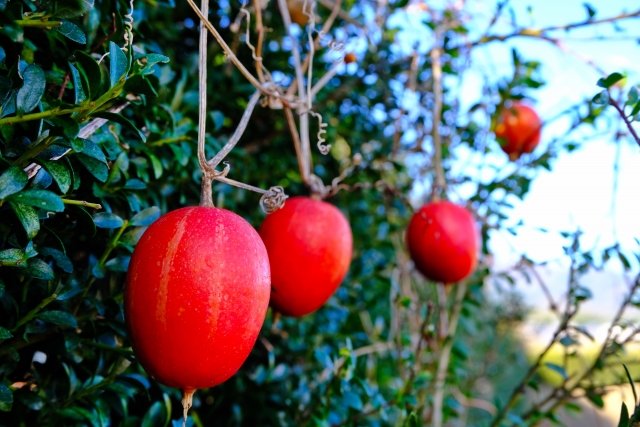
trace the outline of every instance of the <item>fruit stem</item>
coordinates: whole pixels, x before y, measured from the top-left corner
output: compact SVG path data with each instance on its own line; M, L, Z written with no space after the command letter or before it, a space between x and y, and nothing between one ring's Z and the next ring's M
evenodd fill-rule
M431 52L432 73L434 101L433 113L432 136L434 146L433 165L436 174L433 186L432 195L432 200L439 201L439 193L443 192L446 188L446 178L442 163L442 141L440 131L440 125L442 117L443 95L441 55L442 56L441 38L443 30L442 28L436 28L435 33L435 44Z
M199 51L199 110L198 137L198 161L203 174L202 179L201 195L200 206L214 207L212 196L212 178L207 162L205 150L206 128L207 106L207 41L208 33L204 22L200 21L200 28ZM208 16L209 0L202 0L201 5L201 10L204 17Z
M186 427L186 424L188 416L188 410L191 408L193 399L193 395L195 391L195 389L184 389L183 392L182 402L183 410L183 422L182 427Z

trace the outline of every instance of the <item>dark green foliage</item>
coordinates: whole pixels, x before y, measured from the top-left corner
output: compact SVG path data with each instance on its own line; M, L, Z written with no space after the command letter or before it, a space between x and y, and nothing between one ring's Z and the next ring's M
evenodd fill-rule
M197 75L197 20L185 1L135 1L134 45L123 49L128 0L0 1L0 308L0 426L158 426L181 425L180 391L157 384L143 372L130 349L123 318L123 283L131 254L142 233L163 213L199 202L201 174L196 156L198 94ZM274 326L270 314L254 350L240 372L218 388L196 392L188 425L207 426L363 426L420 425L432 402L438 342L432 323L438 318L435 287L412 272L401 236L413 211L406 201L414 180L434 176L421 170L428 162L422 139L401 138L404 131L431 126L431 64L428 55L420 58L417 73L421 109L394 137L395 117L402 109L403 86L412 61L392 53L394 30L384 29L376 50L367 51L348 73L337 75L318 96L313 110L322 113L333 150L326 158L314 152L315 173L328 183L362 156L346 183L363 185L383 181L388 185L339 193L331 200L347 214L355 234L354 260L345 283L323 309L302 319L283 319ZM487 425L491 418L485 410L464 408L458 395L480 398L500 408L526 370L525 360L512 333L526 310L518 300L497 308L481 292L489 271L484 265L469 281L469 290L460 303L461 315L446 379L447 396L444 407L445 418L457 418L464 410L474 425ZM289 195L309 194L302 182L283 111L258 107L239 145L228 158L231 178L264 188L281 184ZM544 83L539 79L539 63L526 60L513 51L514 78L486 85L485 98L461 119L446 87L443 121L445 168L449 168L455 147L466 147L482 154L501 152L496 142L487 143L488 128L507 99L521 99ZM538 169L549 168L559 152L577 147L565 141L554 141L504 176L480 184L463 170L456 184L474 183L477 187L470 204L483 218L483 254L488 254L489 230L502 225L510 206L504 194L524 198ZM239 121L253 88L226 60L219 46L212 41L209 50L207 153L209 157L223 146ZM289 78L293 75L276 1L271 1L263 13L270 43L264 53L266 67ZM235 211L257 227L264 216L258 207L259 195L214 182L214 201L217 206ZM446 32L443 71L453 79L466 67L459 38L468 30L461 25ZM236 18L240 4L212 3L211 19L227 41L242 37L219 24ZM602 110L590 104L574 108L576 126L593 123ZM253 71L251 52L240 42L237 57ZM320 77L331 65L318 54L313 76ZM360 29L338 19L346 37L357 37ZM628 105L640 110L637 89L631 89ZM600 85L608 89L616 80L610 76ZM393 2L393 10L407 5L407 0ZM525 385L537 389L537 376ZM358 2L344 1L349 9ZM495 393L484 395L488 385ZM319 10L325 20L330 12Z

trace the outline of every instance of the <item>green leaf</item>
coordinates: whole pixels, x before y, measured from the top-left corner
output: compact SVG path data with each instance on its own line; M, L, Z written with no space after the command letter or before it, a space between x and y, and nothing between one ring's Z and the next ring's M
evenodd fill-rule
M585 3L583 4L587 12L589 18L588 19L590 20L595 16L597 12L595 8L591 5L587 3Z
M74 119L69 116L58 116L45 120L56 126L50 130L50 135L52 136L56 135L65 137L73 142L79 134L80 129L80 125Z
M622 404L620 418L618 425L618 427L628 427L630 426L630 422L628 410L626 404L623 402Z
M638 405L638 398L636 390L634 381L626 365L623 362L623 366L627 377L631 386L634 397L634 405Z
M90 97L93 99L100 95L101 77L101 73L100 66L92 56L82 51L75 51L75 55L80 72L84 74L88 84L88 89L90 93Z
M116 228L120 228L124 223L122 218L112 213L102 212L94 215L93 218L95 225L100 228L112 229Z
M87 95L83 86L83 83L81 75L77 68L73 64L69 63L70 68L74 86L75 96L75 103L78 104L85 101L87 99Z
M594 403L597 407L602 408L604 407L604 402L602 396L598 395L592 395L588 394L587 396L590 401Z
M85 14L89 12L94 6L94 0L58 0L56 3L56 10L54 14L54 18L61 18L68 19L77 17Z
M161 63L167 63L171 60L166 56L159 54L152 53L145 56L139 59L139 61L146 62L145 66L141 69L141 73L146 71L149 72L152 67L156 64Z
M597 85L603 88L608 89L610 88L624 78L625 77L621 74L616 72L611 74L608 77L599 79L597 83Z
M608 91L604 90L599 93L593 97L592 102L597 105L605 105L609 103L609 96Z
M41 68L36 65L30 65L23 73L24 84L17 92L16 104L17 114L22 114L30 112L38 106L45 89L46 83L45 73Z
M82 292L83 288L79 286L78 282L76 280L72 280L58 293L57 300L65 300L69 299Z
M147 141L146 140L146 136L129 120L123 116L119 114L108 112L100 112L92 114L92 117L97 117L106 119L114 122L119 124L124 127L138 134L143 142Z
M345 392L344 391L343 399L344 405L351 408L355 409L357 411L361 411L363 407L363 403L360 397L360 396L353 392L349 391Z
M108 176L108 169L105 163L99 161L94 158L88 156L81 153L76 154L77 158L90 173L97 179L102 182L105 182Z
M545 363L545 366L560 374L565 380L568 378L566 373L564 369L562 367L552 363Z
M78 43L82 44L86 44L86 36L80 28L74 24L66 20L62 20L62 26L54 27L53 29L71 40Z
M39 249L41 256L48 256L52 257L56 264L64 271L68 273L73 272L73 265L70 259L66 255L65 253L56 249L44 247L44 248Z
M0 265L5 264L15 264L19 265L26 266L26 262L28 258L24 250L18 249L8 249L0 251Z
M132 93L144 95L154 97L158 95L156 90L148 79L141 75L137 74L127 80L124 86L124 90Z
M55 276L53 271L49 265L40 259L36 258L32 258L27 261L27 267L22 270L28 276L43 280L53 280Z
M64 211L64 204L61 198L53 192L45 190L25 190L9 197L10 199L17 202L49 211L58 212Z
M12 335L10 331L2 327L0 327L0 339L7 339L12 338L13 335ZM0 388L0 402L8 403L4 400L3 399L1 388L1 385Z
M16 166L10 166L0 177L0 200L4 199L9 196L18 192L26 186L28 182L28 175L20 168Z
M158 401L151 406L145 415L140 426L145 427L155 427L161 425L164 417L162 416L163 408L162 402Z
M134 226L149 226L160 217L161 213L160 209L156 205L140 212L131 218L130 224Z
M89 139L85 139L83 142L82 154L89 156L106 164L107 160L103 152L98 145Z
M10 389L4 384L0 382L0 411L9 412L12 408L13 399L13 395Z
M38 160L38 163L42 165L45 170L51 175L62 193L65 194L69 191L71 184L71 173L65 166L58 162L54 161L42 160Z
M28 239L31 240L36 236L40 229L40 224L38 214L36 210L33 207L11 201L9 203L19 219L23 226L27 234Z
M137 179L129 179L125 184L124 188L126 189L135 190L141 190L146 189L146 184L143 182Z
M70 313L63 311L54 310L41 313L36 317L46 322L51 323L62 326L77 328L77 322L74 316Z
M110 260L105 263L105 268L112 271L123 272L127 272L131 257L127 256L119 256Z
M128 61L127 57L124 53L114 42L110 42L110 87L113 88L126 74L128 70Z

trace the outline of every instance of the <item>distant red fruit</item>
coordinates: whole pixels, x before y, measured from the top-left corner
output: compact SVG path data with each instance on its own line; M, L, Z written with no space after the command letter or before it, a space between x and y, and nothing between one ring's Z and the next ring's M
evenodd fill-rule
M505 108L502 112L500 120L495 129L495 134L501 145L502 150L509 155L509 158L513 161L517 160L523 153L532 153L540 141L542 123L537 113L531 108L517 101L509 108Z
M273 308L285 315L299 317L310 313L321 307L338 288L348 271L352 254L352 237L350 225L340 210L326 202L305 197L295 197L286 201L283 208L267 216L259 231L268 252L271 269L272 285L271 299L270 303Z
M350 52L350 53L345 54L344 59L344 61L346 64L353 63L357 62L357 58L355 54Z
M450 283L457 282L469 276L477 266L477 254L479 246L479 237L474 219L470 213L464 208L447 201L427 203L413 216L407 230L406 239L409 251L417 270L430 280L437 282Z

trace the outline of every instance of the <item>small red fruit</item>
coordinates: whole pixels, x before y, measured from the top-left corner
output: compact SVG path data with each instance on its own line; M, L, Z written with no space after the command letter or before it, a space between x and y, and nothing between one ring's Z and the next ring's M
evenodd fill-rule
M347 64L353 63L357 62L357 58L355 54L351 52L344 55L344 62Z
M542 124L539 116L533 109L517 101L515 101L510 108L505 108L502 112L500 120L495 129L495 134L501 145L502 150L509 155L509 158L513 161L517 160L523 153L531 153L540 142L541 130Z
M305 0L287 0L287 5L290 17L292 22L297 24L302 27L306 26L309 21L309 17L305 13L305 11L310 14L312 4L311 0L307 0L307 10L304 9L305 4ZM318 19L316 16L316 20Z
M348 272L352 253L352 237L350 225L341 211L329 203L304 197L295 197L288 200L283 208L267 216L259 231L268 252L272 277L271 306L284 315L299 317L310 313L321 307L336 290Z
M426 204L413 216L408 227L406 237L408 248L417 270L430 280L437 282L450 283L457 282L469 276L474 270L477 264L477 254L479 243L479 238L474 219L470 213L464 208L447 201L440 201Z
M270 287L268 256L259 235L243 218L231 212L211 207L187 207L165 214L147 229L134 250L127 275L124 300L125 319L129 337L136 357L147 372L157 381L168 386L182 389L189 404L192 393L197 389L212 387L223 382L236 373L251 351L263 324L268 306Z

